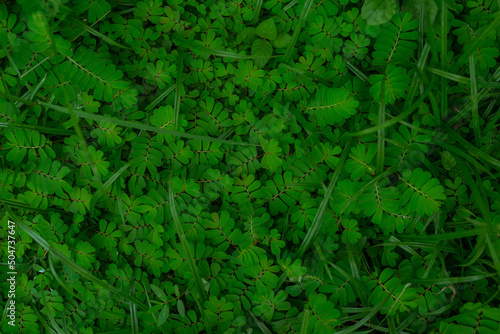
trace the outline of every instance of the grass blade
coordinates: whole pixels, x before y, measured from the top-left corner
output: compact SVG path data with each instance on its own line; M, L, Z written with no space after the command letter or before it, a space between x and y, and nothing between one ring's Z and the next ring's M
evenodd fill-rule
M418 100L408 108L406 108L404 112L394 117L390 116L391 119L381 124L378 124L370 128L347 134L350 136L362 136L377 132L381 129L384 129L400 122L410 116L427 97L431 90L431 86L429 85L422 95L421 94Z
M408 281L403 280L404 283L425 284L431 284L448 285L455 284L472 282L482 280L486 278L494 276L494 274L485 274L481 275L476 275L457 277L438 278L422 279L417 279L413 280L406 282Z
M195 266L194 258L184 233L175 205L175 200L172 185L172 178L171 178L168 186L169 196L169 203L172 217L177 234L187 258L190 269L195 280L195 285L198 291L200 300L204 303L206 300L206 294L204 290L203 285L200 274L196 265Z
M202 305L207 300L205 291L203 287L203 284L198 268L195 263L193 253L192 255L191 250L184 233L175 205L175 201L172 184L172 175L168 184L169 204L172 218L174 222L175 229L183 249L189 265L189 267L194 279L195 286L199 296L199 298L195 298L196 303L203 318L205 327L207 333L211 333L210 325L209 327L208 323L207 318Z
M251 310L250 312L249 312L252 317L252 318L255 322L261 331L261 333L266 334L272 334L272 332L268 329L266 325L259 320Z
M474 229L462 231L454 232L450 232L437 235L394 235L399 239L415 242L434 242L450 240L454 240L460 238L470 237L479 235L485 232L485 228L474 228Z
M323 78L315 74L308 71L291 66L287 64L282 64L281 67L282 67L297 73L303 75L307 76L313 79L315 79L320 83L328 87L332 87L330 86L333 85Z
M101 195L111 186L111 184L115 182L118 178L124 172L133 164L137 161L143 158L139 157L129 162L123 166L110 177L104 184L104 185L97 190L92 197L89 206L89 212L92 212L94 207L100 196Z
M131 330L132 334L139 334L139 328L137 312L137 307L135 303L131 302L130 305L130 312ZM130 295L134 297L135 295L135 286L136 282L134 279L131 283L130 288Z
M393 295L393 293L398 286L396 284L388 294L386 294L385 298L378 303L369 313L354 325L346 329L336 332L338 334L346 334L355 332L356 330L362 326L377 314L378 312Z
M490 238L490 236L488 233L486 236L486 242L490 251L493 262L496 270L497 282L499 282L500 276L500 260L498 256L498 249L495 249ZM493 235L493 233L490 234Z
M204 141L217 142L225 144L247 146L245 145L256 146L260 146L256 144L243 142L238 142L203 136L179 132L137 123L132 122L89 113L81 111L73 110L73 115L97 121L101 121L118 125L124 127L128 127L151 132L162 133L189 139L198 139ZM68 108L43 102L38 102L38 104L66 114L72 114ZM0 92L0 96L4 96L13 100L20 100L25 103L31 105L36 105L36 103L23 99L18 98L10 94L6 93Z
M127 301L136 303L141 309L147 311L148 307L138 299L127 294L113 286L91 274L90 272L76 264L73 260L67 257L62 253L50 245L44 238L34 231L27 225L7 206L6 209L12 221L13 221L20 227L41 246L48 251L71 269L84 278L96 285L104 288L118 295Z
M73 19L74 20L71 20L75 25L81 28L85 31L89 33L114 46L124 49L130 49L130 47L125 46L119 43L103 34L91 27L77 20Z
M297 4L299 2L296 0L291 1L285 8L283 8L284 13L285 12L287 11L291 8Z
M178 59L177 64L177 74L176 83L175 88L176 86L174 105L174 130L176 130L177 132L178 126L178 122L180 109L181 97L182 81L181 77L183 72L183 54L182 50L179 49Z
M348 68L350 70L363 81L366 82L370 81L369 80L368 76L367 76L360 70L355 66L348 60L344 58L343 60Z
M260 14L261 8L262 8L263 0L257 0L256 3L256 5L254 13L254 17L252 23L252 24L256 24L258 22Z
M257 56L236 54L236 53L225 51L213 49L206 46L200 43L200 44L195 41L191 41L184 38L177 34L174 34L170 37L180 46L186 46L191 49L197 50L203 52L216 56L221 57L237 59L264 59L275 58L279 56Z
M441 76L442 78L451 80L459 83L466 84L466 85L470 84L470 79L466 77L455 74L442 70L427 66L425 68L428 72Z
M495 30L500 24L500 12L496 12L495 14L490 14L496 16L495 18L485 29L481 30L481 33L467 49L465 49L461 56L456 63L456 67L452 71L453 73L457 73L461 65L465 63L467 58L478 46L481 42L489 36L491 32ZM446 36L446 34L442 36Z
M376 169L376 174L381 174L383 171L385 156L385 133L384 128L379 128L377 131L377 146ZM385 81L381 86L381 90L379 102L378 118L377 123L379 127L385 123L385 106L386 108L385 99Z
M441 5L441 25L440 38L441 42L440 63L441 69L444 73L447 68L447 44L448 32L447 28L448 18L447 19L448 10L446 2L442 0ZM448 109L448 81L444 76L441 80L441 99L440 118L435 120L439 125L444 118L445 113ZM453 72L456 73L456 71Z
M34 130L43 133L58 135L69 136L74 134L74 131L70 130L60 129L48 127L33 125L28 124L10 123L0 123L0 127L12 128L17 129L22 129L22 128ZM86 132L82 132L86 134L88 133Z
M483 216L483 218L487 224L491 225L490 212L488 203L488 199L482 195L482 193L478 187L479 182L483 183L482 182L478 175L478 179L474 180L470 174L470 170L460 157L452 153L457 163L463 174L464 180L472 191L472 195L471 197L475 194L478 206L480 211Z
M475 143L478 148L480 145L480 138L479 121L478 102L479 104L478 97L476 77L475 64L474 56L471 54L469 57L470 80L471 102L471 110L472 114L471 123L474 133Z
M309 310L306 309L304 312L303 318L302 321L300 333L307 333L308 324L309 318Z
M288 46L284 55L284 63L288 63L289 60L296 43L305 21L314 2L313 0L305 0L301 13L299 17L299 20L297 25L292 36L292 40L288 45Z
M321 203L309 230L306 235L294 258L297 259L301 258L303 254L307 251L312 244L316 238L321 228L326 211L334 188L341 171L342 170L347 157L350 152L351 147L353 141L351 137L343 151L333 176L328 186L323 199Z

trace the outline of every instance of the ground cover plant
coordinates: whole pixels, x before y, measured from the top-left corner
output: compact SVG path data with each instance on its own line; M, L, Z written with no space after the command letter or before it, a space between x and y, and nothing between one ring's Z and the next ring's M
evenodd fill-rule
M267 0L143 0L7 0L0 3L0 169L2 333L500 333L500 228L500 142L498 137L500 72L498 64L500 23L499 2L491 0ZM9 278L15 272L15 292Z

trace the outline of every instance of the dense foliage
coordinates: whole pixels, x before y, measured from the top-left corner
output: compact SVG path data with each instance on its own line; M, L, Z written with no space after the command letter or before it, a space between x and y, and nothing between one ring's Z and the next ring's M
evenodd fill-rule
M500 142L498 137L500 70L498 65L500 24L499 2L491 0L266 0L143 0L4 0L0 5L0 159L1 261L7 262L7 220L16 222L16 326L9 326L5 311L1 319L1 333L401 333L498 333L500 329L500 183ZM2 308L9 304L6 270L2 270Z

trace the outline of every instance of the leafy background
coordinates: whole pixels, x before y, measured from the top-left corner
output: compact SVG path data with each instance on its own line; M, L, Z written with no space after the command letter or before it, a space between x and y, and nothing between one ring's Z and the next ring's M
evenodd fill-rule
M235 0L227 1L167 0L75 0L41 1L15 0L0 3L0 199L3 227L9 219L17 223L16 328L8 325L5 311L1 317L3 333L384 333L499 333L500 220L498 110L500 18L497 1L389 0ZM0 230L1 259L7 258L7 229ZM2 307L8 302L8 283L2 278Z

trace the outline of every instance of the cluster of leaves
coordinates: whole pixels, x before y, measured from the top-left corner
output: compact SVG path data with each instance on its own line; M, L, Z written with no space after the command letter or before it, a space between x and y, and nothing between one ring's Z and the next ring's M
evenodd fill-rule
M9 220L16 223L16 263L15 326L10 325L7 311L2 312L1 333L309 333L396 332L417 333L499 332L500 328L500 208L499 103L498 36L500 29L497 1L483 0L453 3L442 0L404 0L399 8L395 0L312 0L254 1L144 0L140 1L66 0L47 2L11 0L0 5L0 223L3 228ZM7 227L0 230L2 268L9 254ZM2 307L10 306L9 282L2 278Z

